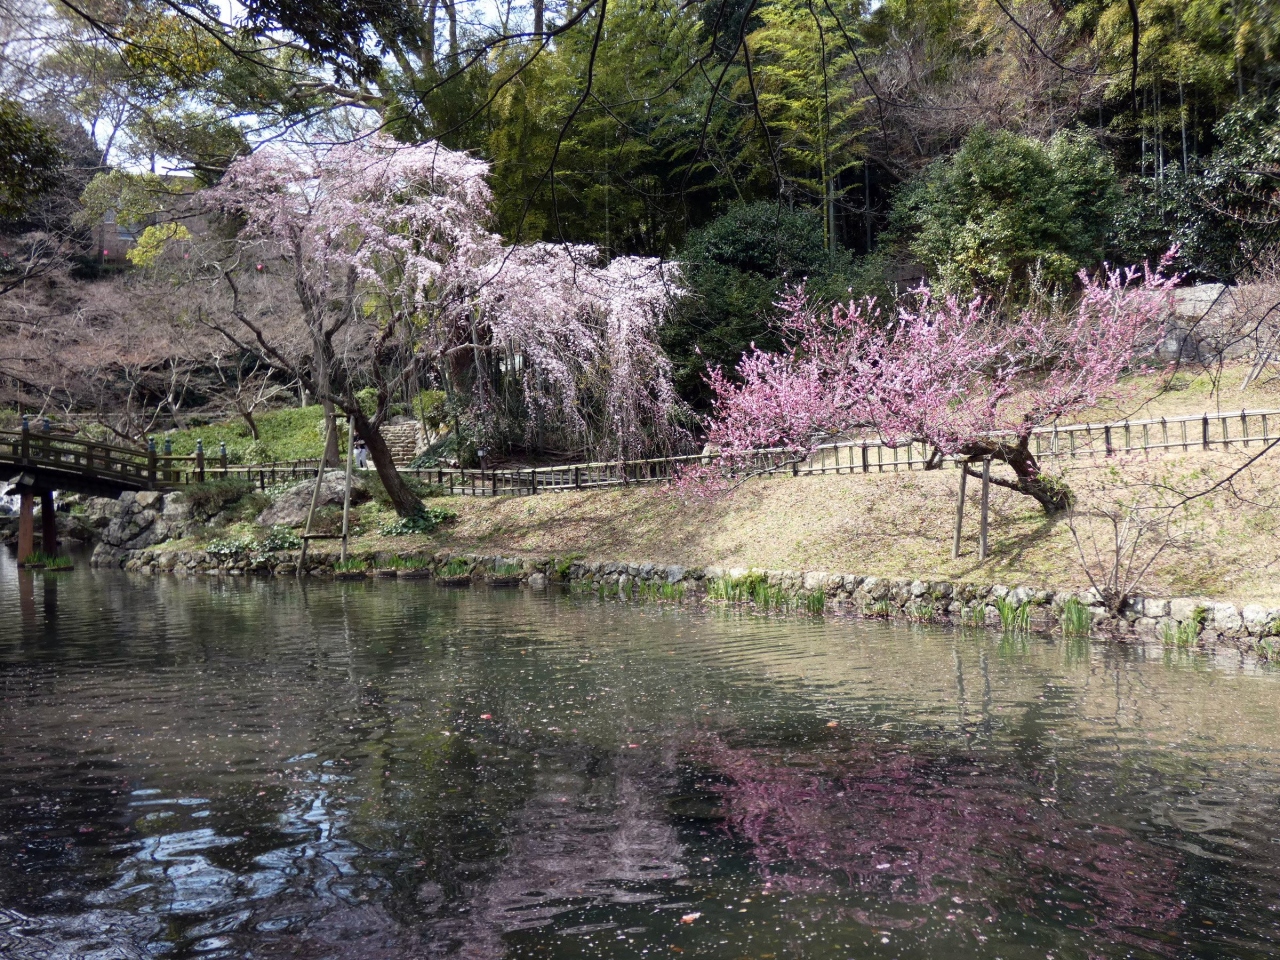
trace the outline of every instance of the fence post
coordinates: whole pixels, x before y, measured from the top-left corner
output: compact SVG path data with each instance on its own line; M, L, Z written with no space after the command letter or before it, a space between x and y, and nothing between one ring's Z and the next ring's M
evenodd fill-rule
M29 421L27 415L23 415L21 429L21 458L24 462L30 458L30 432Z
M1245 410L1241 410L1241 415L1242 435L1243 445L1247 448L1249 445L1249 436L1247 418L1247 414Z
M988 556L989 500L991 458L985 457L983 463L981 494L981 502L979 544L979 560L985 560Z
M205 479L203 442L198 438L196 442L196 472L197 482L203 483Z
M1104 428L1104 446L1105 456L1111 456L1113 452L1112 445L1112 429L1110 425L1106 425Z
M869 458L867 445L864 441L861 445L861 464L863 474L869 473Z
M953 545L952 558L957 559L960 555L963 516L965 499L967 474L963 460L960 467L959 487Z
M531 468L531 484L532 492L535 496L538 492L538 487L537 468Z
M1208 450L1210 447L1210 433L1209 418L1206 412L1202 417L1202 441L1203 449Z
M222 473L224 478L227 476L228 470L228 456L225 441L220 441L220 464Z
M1162 448L1167 449L1169 445L1167 418L1161 417L1162 433Z

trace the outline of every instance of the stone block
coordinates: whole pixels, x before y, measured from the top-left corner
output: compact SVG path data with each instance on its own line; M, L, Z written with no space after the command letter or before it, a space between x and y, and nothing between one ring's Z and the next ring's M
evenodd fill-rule
M1194 618L1197 610L1206 606L1202 601L1192 598L1174 598L1169 605L1169 617L1180 623L1188 622Z
M813 592L820 591L825 591L828 581L828 575L824 572L808 572L803 575L802 585L804 590Z
M529 587L535 590L541 590L546 588L547 584L547 578L545 574L541 573L534 573L529 576L528 581Z
M1240 632L1243 628L1243 619L1235 606L1229 603L1215 603L1211 605L1211 613L1209 624L1220 633L1231 634Z
M1165 599L1149 598L1143 598L1141 608L1143 617L1161 619L1170 616L1170 601Z
M672 565L666 568L666 581L671 584L675 584L683 580L686 575L686 571L684 567L677 565Z
M1252 636L1261 636L1269 623L1269 611L1260 604L1249 604L1244 607L1241 613L1244 628Z
M918 598L927 594L929 590L928 584L921 580L914 580L909 587L909 593L912 598Z

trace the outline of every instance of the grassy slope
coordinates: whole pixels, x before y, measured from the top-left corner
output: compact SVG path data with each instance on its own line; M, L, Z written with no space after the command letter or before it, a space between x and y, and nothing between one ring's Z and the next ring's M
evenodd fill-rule
M197 438L202 439L207 456L217 456L220 442L226 442L231 462L288 460L318 457L323 450L323 411L319 405L263 412L254 416L261 436L255 447L247 423L240 419L167 432L156 437L160 444L169 438L175 455L189 455L194 453ZM340 437L340 444L345 446L345 437Z
M977 484L971 482L962 557L953 561L950 557L958 474L954 471L753 480L719 503L683 502L668 490L656 488L565 493L495 500L452 498L446 504L460 514L458 523L434 537L362 537L357 548L405 550L428 546L542 556L582 554L592 559L671 562L1015 583L1065 587L1087 585L1069 527L1063 518L1046 519L1032 500L993 487L990 559L977 561ZM1269 506L1280 487L1279 451L1253 468L1235 487L1243 500L1224 492L1197 500L1184 531L1186 546L1165 552L1143 587L1151 595L1201 595L1252 602L1280 601L1280 513ZM1068 468L1066 479L1086 504L1110 498L1132 481L1160 479L1190 491L1200 491L1258 450L1199 453L1098 464L1079 462Z

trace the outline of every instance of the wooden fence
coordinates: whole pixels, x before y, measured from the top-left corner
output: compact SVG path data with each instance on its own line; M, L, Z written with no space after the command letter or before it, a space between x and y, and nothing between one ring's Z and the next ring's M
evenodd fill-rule
M200 441L193 455L174 455L151 444L146 452L25 429L20 432L0 432L0 460L46 466L97 477L131 488L180 486L218 478L246 478L261 487L315 477L321 461L317 458L256 464L230 464L225 447L207 456ZM1047 427L1033 430L1031 449L1038 459L1093 458L1170 450L1244 449L1280 438L1280 410L1244 410L1232 412ZM507 496L671 482L683 466L717 464L721 455L709 453L639 460L582 463L521 469L409 468L401 471L440 486L450 495ZM732 457L732 475L809 476L836 473L880 473L922 469L935 463L932 447L916 443L895 445L876 439L852 439L820 445L808 456L787 449L767 449ZM940 466L954 468L957 460L943 457Z
M1170 450L1245 448L1280 438L1280 410L1267 409L1099 423L1088 423L1040 428L1033 431L1031 449L1038 459L1092 458ZM721 458L715 453L643 460L587 463L514 470L441 468L405 471L423 480L438 484L450 495L486 496L529 495L545 492L669 482L683 465L712 465ZM785 449L762 450L732 458L734 475L809 476L836 473L877 473L924 469L935 462L932 447L917 443L893 445L878 439L840 441L821 445L806 457ZM960 461L943 457L941 467L955 468Z

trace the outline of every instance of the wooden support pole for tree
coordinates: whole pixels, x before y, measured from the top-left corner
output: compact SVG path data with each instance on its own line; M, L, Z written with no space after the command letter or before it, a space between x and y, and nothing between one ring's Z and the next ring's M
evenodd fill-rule
M348 430L342 529L342 535L340 551L340 560L345 563L347 559L352 476L354 437L354 417L347 416Z
M983 459L980 517L979 546L979 560L985 560L988 556L989 500L991 460L989 457Z
M56 525L56 519L53 491L41 491L42 530L42 552L51 556L56 553L57 540Z
M967 474L965 464L961 462L961 471L959 477L959 490L958 494L955 526L953 543L952 558L957 559L960 555L963 517L965 501Z
M307 515L302 542L298 566L296 574L299 578L303 575L308 549L314 514L317 506L320 492L323 483L324 467L323 457L317 466L316 481ZM326 417L326 426L324 442L324 449L327 451L332 430L332 423Z
M28 489L23 489L20 494L17 558L17 563L22 564L28 561L34 550L34 493Z

